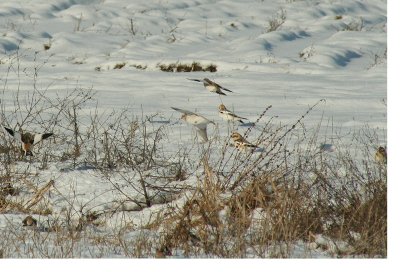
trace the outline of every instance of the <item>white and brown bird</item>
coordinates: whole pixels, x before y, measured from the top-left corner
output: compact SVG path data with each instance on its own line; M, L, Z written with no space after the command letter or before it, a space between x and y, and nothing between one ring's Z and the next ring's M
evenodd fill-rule
M173 107L170 107L173 109L184 114L181 117L181 119L188 123L192 125L196 128L199 135L206 143L208 141L207 130L207 125L210 123L215 124L214 122L198 114L185 110Z
M27 216L22 222L23 226L34 227L38 226L37 225L37 220L31 216Z
M231 135L231 137L233 141L234 147L240 151L246 151L244 152L253 151L258 148L258 146L251 143L246 140L242 135L237 132L233 132Z
M376 152L375 155L375 161L379 163L383 163L386 164L387 162L387 153L385 148L381 146L380 146Z
M241 117L237 115L231 111L226 108L224 104L220 104L218 108L219 110L219 114L224 120L229 121L237 121L243 124L244 122L241 120L248 120L247 118Z
M226 88L221 86L215 82L214 82L207 78L201 79L189 79L188 77L188 80L199 82L202 82L204 86L208 91L216 93L220 95L226 95L222 90L229 92L233 92L232 91Z
M15 131L9 128L5 127L4 126L5 129L16 141L21 143L21 146L25 156L33 156L32 150L33 146L37 144L39 142L53 135L53 133L34 134L27 132L24 133Z

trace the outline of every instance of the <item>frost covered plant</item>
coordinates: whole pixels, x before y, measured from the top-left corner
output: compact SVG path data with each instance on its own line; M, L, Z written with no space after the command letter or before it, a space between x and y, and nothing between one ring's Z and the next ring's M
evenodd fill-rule
M382 54L377 53L371 54L372 62L367 68L368 69L374 68L375 67L381 64L385 64L387 61L387 47Z
M364 26L364 20L361 16L358 20L354 20L354 19L348 23L344 25L343 31L362 31Z
M268 27L267 25L266 30L267 34L269 32L275 31L282 25L283 25L286 20L286 10L282 9L280 9L280 11L275 14L272 18L268 20Z
M300 58L306 61L307 60L314 55L315 55L316 51L314 45L311 45L300 52L299 55Z
M157 64L157 66L161 71L166 72L197 72L201 71L206 72L216 72L218 67L214 64L203 65L198 62L194 61L193 62L188 64L179 62L167 64L161 63Z

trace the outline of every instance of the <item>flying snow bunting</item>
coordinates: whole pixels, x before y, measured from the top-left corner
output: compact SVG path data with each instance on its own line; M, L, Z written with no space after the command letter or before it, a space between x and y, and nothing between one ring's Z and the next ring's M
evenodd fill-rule
M220 90L222 90L229 91L227 92L232 92L232 91L228 89L223 87L207 78L203 78L205 79L187 79L189 80L199 82L203 82L204 87L209 91L212 92L216 93L220 95L226 95L225 93Z
M244 122L241 120L248 120L247 118L241 117L235 114L226 108L225 105L221 104L220 104L218 108L219 110L219 114L224 120L229 121L237 121L243 124Z
M245 139L242 135L237 132L233 132L231 135L231 139L232 138L234 143L234 147L238 149L240 151L246 151L244 152L250 151L254 151L254 150L259 147L253 144L252 144Z
M33 154L31 150L33 146L42 140L43 140L53 135L53 133L33 134L32 134L28 132L23 133L17 132L9 128L5 127L4 127L9 134L14 137L15 140L21 143L22 149L24 151L24 155L27 156L33 156Z
M215 124L214 122L198 114L185 110L173 107L170 107L173 109L184 114L181 117L181 119L192 125L196 128L199 135L206 143L208 141L207 132L207 125L210 123Z
M375 154L375 161L379 163L385 163L386 165L387 161L387 153L385 148L381 146L381 148L380 146Z

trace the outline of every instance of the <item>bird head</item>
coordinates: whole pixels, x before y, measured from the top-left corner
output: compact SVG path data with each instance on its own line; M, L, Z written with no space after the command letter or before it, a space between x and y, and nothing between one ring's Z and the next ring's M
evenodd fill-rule
M226 111L227 110L224 104L220 104L218 108L219 108L220 111Z
M380 146L378 149L378 152L382 154L386 154L386 149L384 147Z
M238 132L234 132L231 134L231 138L235 141L242 141L244 139Z

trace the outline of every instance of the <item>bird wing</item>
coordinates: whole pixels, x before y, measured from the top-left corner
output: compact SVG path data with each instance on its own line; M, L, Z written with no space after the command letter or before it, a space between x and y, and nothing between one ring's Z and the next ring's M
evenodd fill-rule
M212 121L204 117L205 116L197 115L202 118L203 118L206 123L204 124L205 126L206 127L208 123L213 123L211 124L215 125L215 122Z
M199 82L203 82L203 80L195 79L193 79L187 78L187 80Z
M244 146L253 148L257 148L258 146L251 143L244 138L241 140L237 142L239 142Z
M221 89L229 92L234 92L230 90L224 87L223 87L217 83L212 81L209 81L216 86Z
M200 130L208 128L207 127L207 123L196 123L192 125L194 126L198 129Z
M17 141L22 142L21 135L19 132L16 132L9 128L5 127L4 127L9 134Z
M14 137L14 131L12 129L5 127L4 127L7 132L12 136Z
M220 113L225 114L231 116L235 118L242 119L246 119L247 121L247 118L241 117L237 115L230 111L226 110L222 111L220 111Z
M225 95L226 96L225 92L224 94L220 89L217 89L216 93L220 95Z
M244 144L246 146L254 148L257 148L258 146L246 141Z
M197 127L198 135L205 141L203 142L207 142L208 140L206 127L202 128L199 128L199 126L195 126Z
M233 93L234 92L230 90L217 84L219 88L226 91L231 92Z
M179 112L192 115L197 115L197 114L187 110L177 108L173 107L170 107L173 109Z
M205 78L204 81L205 82L206 82L211 85L213 85L221 89L229 92L234 92L230 90L224 87L223 87L217 83L208 79L209 78Z
M235 148L236 148L241 151L253 151L259 147L246 141L235 141L234 144Z
M33 145L35 145L36 144L42 140L46 139L54 134L52 133L45 133L43 134L35 134L34 139Z

